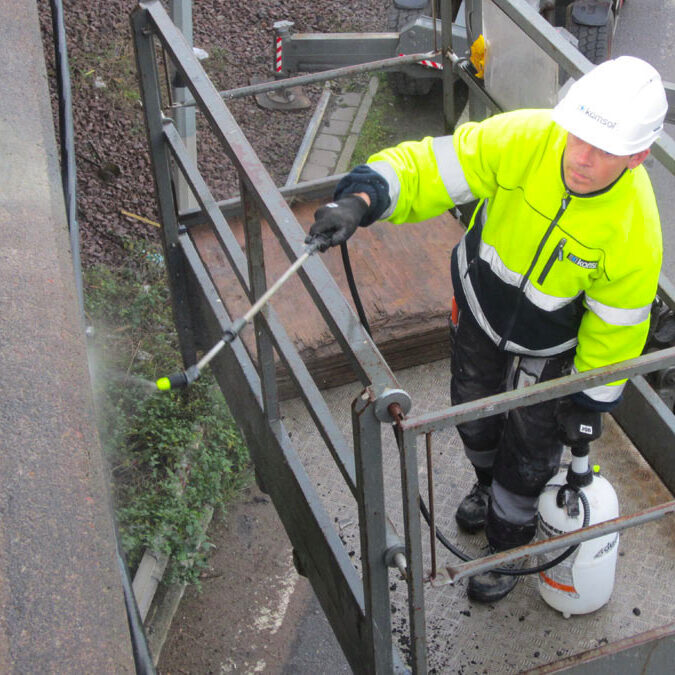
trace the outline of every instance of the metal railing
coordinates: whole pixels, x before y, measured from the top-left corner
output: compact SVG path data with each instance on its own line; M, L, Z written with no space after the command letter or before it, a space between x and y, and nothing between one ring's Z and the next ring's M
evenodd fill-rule
M368 394L354 410L355 434L366 443L368 454L352 453L311 376L273 309L268 306L255 317L255 359L238 339L212 361L213 370L249 446L257 472L275 504L293 546L298 565L308 577L353 669L368 672L404 671L402 661L391 640L388 566L402 565L402 545L386 516L378 450L380 422L389 420L387 408L394 401L408 411L410 402L320 259L310 258L297 273ZM252 305L265 291L264 261L260 222L264 217L291 263L303 254L305 233L182 36L158 1L142 2L130 16L161 220L163 241L178 333L185 365L196 363L196 344L215 343L233 322L188 227L181 225L172 195L171 164L177 165L196 198L201 212L198 220L209 223L236 278ZM276 385L275 351L291 376L359 508L362 555L362 577L357 572L302 465L281 420ZM163 113L162 84L157 65L157 48L165 51L240 176L239 211L243 213L246 256L172 123Z
M275 311L269 305L255 317L255 354L251 355L241 340L235 340L212 361L214 373L247 442L260 477L272 499L293 546L298 567L308 578L354 672L400 673L406 669L392 641L388 567L406 567L410 634L410 659L413 672L426 673L424 579L419 504L417 438L471 420L568 394L590 386L635 376L675 364L674 348L596 370L571 376L424 415L404 418L412 404L319 258L310 258L297 273L365 390L352 404L353 453ZM328 194L338 177L277 189L225 104L226 95L215 90L180 31L173 25L159 0L147 0L133 10L131 21L161 221L163 243L182 354L186 366L196 363L197 344L214 344L234 322L190 232L194 224L207 222L251 305L266 292L265 261L260 219L265 218L290 263L302 256L305 233L285 200L290 194ZM358 507L362 573L356 571L302 464L280 417L276 377L275 352L285 366ZM165 111L172 106L162 100L162 82L158 72L157 49L164 50L240 177L240 198L217 203ZM577 77L592 65L523 0L495 0L496 4L568 72ZM395 421L399 432L405 537L402 543L385 515L381 428ZM172 184L171 165L177 166L196 198L200 209L180 214L176 210ZM462 59L443 46L446 75L465 79L472 89L485 95L484 86L461 69ZM673 141L665 136L653 152L672 173L675 169ZM246 255L242 251L228 220L235 213L243 215ZM562 547L588 536L582 530L548 546ZM490 570L503 561L503 555L475 563ZM632 520L624 518L611 532L645 520L640 513ZM442 573L456 577L464 573L447 564ZM659 516L672 510L672 502L657 510ZM672 307L675 301L666 291L666 302ZM337 76L333 69L323 79ZM250 87L247 95L262 90Z

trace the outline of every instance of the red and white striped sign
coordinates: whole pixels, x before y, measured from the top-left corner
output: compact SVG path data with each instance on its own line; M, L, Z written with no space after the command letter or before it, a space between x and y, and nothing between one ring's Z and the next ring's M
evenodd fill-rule
M433 69L442 70L443 68L442 64L438 63L434 61L425 59L418 62L421 65ZM399 53L398 56L404 56L404 53Z
M276 72L282 72L282 39L279 35L276 38L276 63L275 61Z
M433 69L442 70L443 68L442 64L429 60L423 60L419 62L422 66L428 67Z

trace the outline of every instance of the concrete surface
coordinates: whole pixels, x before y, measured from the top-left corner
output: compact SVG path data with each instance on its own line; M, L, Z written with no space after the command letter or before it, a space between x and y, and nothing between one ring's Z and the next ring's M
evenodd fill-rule
M675 582L675 536L671 516L659 521L626 531L620 537L616 582L610 603L592 614L565 619L540 599L535 576L525 577L508 597L494 605L473 604L466 598L466 584L425 589L429 672L470 674L520 672L675 621L675 610L669 590ZM359 565L358 517L355 503L333 463L301 400L292 400L282 405L283 421L332 521L336 524L355 565ZM671 495L609 415L605 415L605 434L592 446L591 459L617 490L622 516L673 499ZM457 531L453 512L476 478L462 452L460 439L454 430L433 434L433 469L437 527L473 557L486 554L485 535L468 536ZM396 372L400 386L412 396L412 414L426 414L449 406L449 361L445 360ZM400 463L392 432L383 427L384 471L388 514L402 535ZM350 384L330 390L324 394L331 413L347 439L351 439L351 402L360 392L360 385ZM407 608L405 584L390 572L394 639L404 653L407 646ZM422 497L426 496L427 470L423 443L420 439L418 468ZM425 569L430 570L428 528L422 523ZM439 565L457 561L456 557L439 547ZM319 672L332 672L328 666Z
M7 0L0 3L0 155L0 362L0 479L0 673L126 673L134 669L120 576L116 561L112 519L100 448L94 420L83 328L78 311L41 38L35 3Z

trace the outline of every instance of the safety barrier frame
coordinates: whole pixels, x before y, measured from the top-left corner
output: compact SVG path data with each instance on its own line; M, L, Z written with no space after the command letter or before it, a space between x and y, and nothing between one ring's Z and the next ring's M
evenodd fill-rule
M367 455L351 452L316 386L272 308L267 306L255 319L257 365L239 340L212 361L214 373L249 447L257 473L273 501L292 544L299 569L308 577L350 664L356 672L402 672L406 669L392 645L388 569L403 548L384 513L384 495L381 470L378 410L382 420L387 418L386 406L395 401L409 410L410 402L318 256L309 260L298 274L364 386L366 398L377 406L354 407L354 433L368 449ZM188 227L180 224L172 189L171 163L178 165L203 210L202 222L208 219L237 278L252 303L264 293L265 281L260 216L270 224L290 262L302 255L305 234L189 47L158 0L140 3L130 16L162 227L162 236L176 324L185 364L194 364L198 345L214 344L232 323L214 284L191 239ZM301 463L280 418L273 355L274 348L288 370L359 507L363 577L358 574ZM239 173L246 235L247 259L168 117L164 117L156 53L156 41L168 55Z
M309 260L297 273L365 388L352 405L353 453L335 423L322 396L273 309L267 306L255 319L256 360L238 339L212 361L213 371L249 447L260 480L273 501L292 544L297 567L309 579L353 671L367 673L406 672L406 667L392 642L388 568L407 565L411 661L412 672L426 673L424 579L418 499L417 438L462 422L548 399L625 377L634 377L637 407L658 408L644 393L643 373L675 365L675 347L615 365L418 417L404 418L412 404L318 256ZM265 269L260 218L265 218L291 263L303 254L304 233L284 198L293 194L328 196L338 177L278 190L180 32L170 20L159 0L141 1L130 17L162 228L162 237L176 324L185 366L195 364L197 351L218 341L233 322L192 239L190 226L208 221L251 304L265 292ZM275 351L287 369L358 506L362 574L357 572L305 471L280 416L276 382ZM158 46L167 54L240 176L240 199L217 203L169 118L165 117L157 58ZM494 0L497 5L574 77L592 66L523 0ZM401 541L384 513L381 427L396 423L400 438L405 543ZM485 102L485 93L451 50L450 30L444 30L444 83L462 76ZM177 213L171 167L178 167L200 205L198 211ZM644 454L673 492L675 477L667 459L656 450ZM673 140L666 136L654 147L654 155L674 174ZM246 241L245 256L227 222L228 216L243 213ZM675 431L671 411L656 410L662 436L671 444ZM660 291L671 308L675 302L669 282L663 278ZM497 566L504 558L479 560L485 570ZM453 110L451 87L445 87L446 110ZM657 516L670 511L671 504L665 504Z

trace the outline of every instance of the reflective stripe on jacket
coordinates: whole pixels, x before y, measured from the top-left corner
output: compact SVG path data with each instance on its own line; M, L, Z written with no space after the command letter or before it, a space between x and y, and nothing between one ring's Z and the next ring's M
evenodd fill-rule
M574 368L580 372L640 355L648 332L651 305L656 293L662 255L661 228L651 183L643 166L625 173L607 189L587 195L569 194L562 179L562 158L567 133L551 120L549 110L522 110L498 115L483 122L464 124L451 136L408 142L373 155L367 165L387 180L391 201L382 218L398 224L428 219L457 204L480 199L468 231L453 252L453 285L459 302L469 308L483 330L502 350L543 357L576 348ZM624 381L585 390L596 405L608 407L620 397Z

